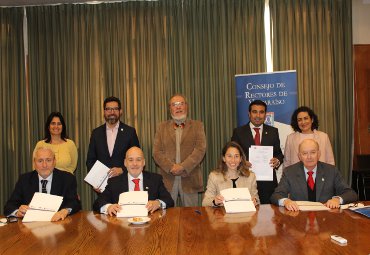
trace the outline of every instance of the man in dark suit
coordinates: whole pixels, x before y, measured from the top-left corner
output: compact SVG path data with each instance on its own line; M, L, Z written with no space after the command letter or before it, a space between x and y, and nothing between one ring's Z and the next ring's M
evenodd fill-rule
M249 161L249 149L251 145L273 146L273 157L269 163L276 171L283 161L284 156L281 150L278 129L264 124L266 117L267 106L262 100L254 100L249 106L249 116L250 122L240 127L234 129L231 140L240 144L243 149L247 159ZM257 181L257 188L261 204L266 204L270 203L270 198L277 184L276 172L273 170L273 181ZM251 167L251 162L247 161L248 166Z
M93 130L91 135L90 140L86 163L88 170L92 168L96 161L98 160L108 167L110 168L109 175L111 177L117 176L123 173L124 166L123 161L127 150L134 146L140 147L139 141L135 129L119 121L122 114L121 103L119 99L115 97L109 97L104 100L103 108L104 110L104 116L106 123Z
M68 172L58 170L54 168L56 163L54 152L49 148L40 147L34 151L34 163L36 170L21 175L10 198L7 202L4 208L4 214L8 216L15 216L20 218L24 217L25 213L29 209L28 205L31 201L35 192L41 192L64 197L59 211L54 214L52 221L62 220L70 214L76 213L82 208L77 193L77 185L75 176Z
M148 191L148 197L147 210L151 213L160 208L174 207L174 202L170 194L165 187L161 175L144 171L145 162L144 155L141 149L137 147L132 147L127 151L124 164L128 172L108 180L108 184L105 189L94 202L92 210L107 214L111 216L116 215L121 209L120 205L118 205L119 195L124 192L133 191Z
M301 161L284 169L281 181L272 196L270 201L274 204L282 206L291 211L298 211L299 207L295 201L315 201L325 203L326 206L330 208L339 208L340 204L344 204L353 202L357 200L357 194L346 184L335 166L318 161L320 157L320 152L318 143L312 139L305 139L299 146L299 158Z

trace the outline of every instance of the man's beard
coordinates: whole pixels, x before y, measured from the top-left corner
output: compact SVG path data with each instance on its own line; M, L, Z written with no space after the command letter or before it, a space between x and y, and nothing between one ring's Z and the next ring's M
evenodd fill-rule
M106 122L112 125L117 123L119 119L116 115L112 115L108 116L106 119L105 117Z
M176 116L172 115L171 116L176 123L179 124L184 123L187 117L187 114L185 114L175 117Z

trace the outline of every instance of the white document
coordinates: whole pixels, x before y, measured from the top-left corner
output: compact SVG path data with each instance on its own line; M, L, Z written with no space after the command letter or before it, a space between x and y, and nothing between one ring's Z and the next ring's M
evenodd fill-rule
M61 205L63 201L63 197L55 195L53 195L45 193L36 192L33 197L29 205L30 208L27 211L22 221L22 222L45 221L51 221L52 216L57 212Z
M148 202L148 192L146 191L133 191L129 192L124 192L120 194L118 203L121 207L121 212L117 213L117 217L137 217L141 216L143 217L148 215L148 211L146 207L146 206Z
M297 205L299 206L299 210L302 211L318 211L329 210L331 209L327 207L323 204L319 202L303 201L296 201Z
M220 191L220 193L224 198L224 206L226 213L233 213L252 212L256 211L256 209L251 198L250 192L249 192L248 188L231 188Z
M272 181L273 179L273 167L271 167L269 163L270 161L273 157L273 146L251 146L249 149L249 161L252 165L251 169L256 175L257 182L258 181Z
M97 160L91 169L88 173L84 180L95 188L97 189L97 188L101 189L102 193L104 191L108 181L109 175L108 177L108 172L110 169L98 160Z

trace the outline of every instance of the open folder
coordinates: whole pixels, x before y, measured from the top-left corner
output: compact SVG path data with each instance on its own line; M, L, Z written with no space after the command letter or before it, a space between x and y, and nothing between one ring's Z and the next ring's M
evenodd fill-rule
M220 193L224 198L224 206L226 213L232 213L251 212L255 212L256 210L249 191L248 188L231 188L220 191Z
M63 201L63 197L61 196L53 195L45 193L36 192L33 197L29 205L29 208L26 213L22 221L23 222L46 221L51 221L51 219L56 212L57 212L61 205Z
M91 169L88 173L84 180L95 188L99 189L103 192L104 191L106 186L107 186L108 178L109 178L108 173L110 169L98 160L97 160Z
M121 211L117 213L117 217L144 217L148 215L148 211L146 207L146 206L148 202L148 192L146 191L133 191L129 192L124 192L120 194L118 203L121 207Z

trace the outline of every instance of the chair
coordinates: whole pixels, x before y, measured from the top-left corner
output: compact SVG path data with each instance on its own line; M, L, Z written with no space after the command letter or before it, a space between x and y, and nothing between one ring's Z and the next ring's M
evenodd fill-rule
M370 155L357 155L357 189L360 196L359 184L360 178L361 180L362 187L363 189L363 194L366 201L367 199L366 189L370 189Z

